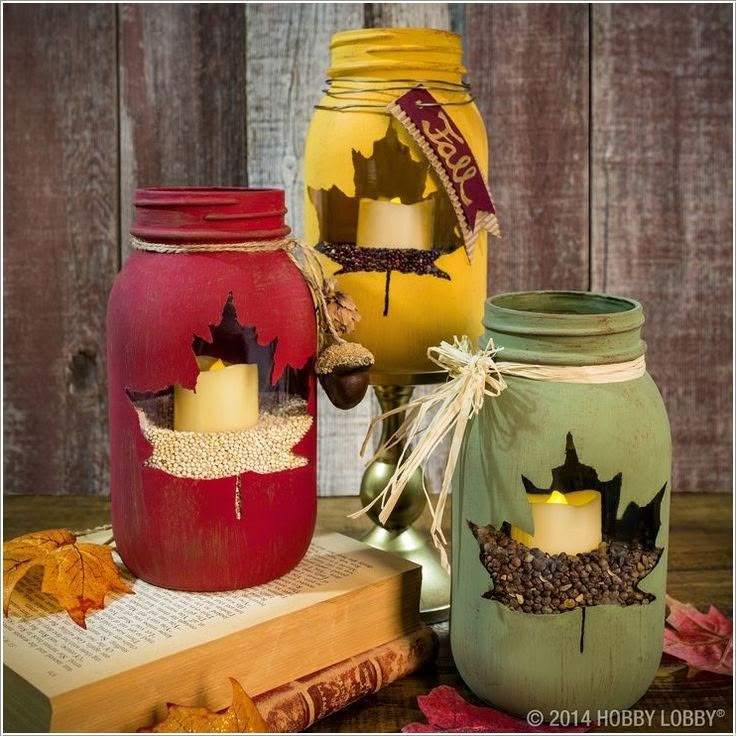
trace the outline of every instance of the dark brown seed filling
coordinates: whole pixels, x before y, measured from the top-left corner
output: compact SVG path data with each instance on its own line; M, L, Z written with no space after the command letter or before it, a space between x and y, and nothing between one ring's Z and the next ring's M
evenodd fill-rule
M480 527L468 521L469 526L480 546L480 559L491 577L493 587L483 597L498 601L511 609L527 613L544 614L562 613L580 607L609 604L622 606L645 605L654 599L653 595L637 590L638 583L654 569L662 553L662 549L645 549L639 545L628 546L618 542L603 543L594 551L573 555L563 553L552 555L535 548L529 548L492 526Z
M316 246L317 250L326 255L342 267L336 274L356 272L382 272L395 271L407 274L428 275L450 280L450 276L435 265L435 260L442 255L442 251L436 250L431 250L360 247L350 243L321 243Z

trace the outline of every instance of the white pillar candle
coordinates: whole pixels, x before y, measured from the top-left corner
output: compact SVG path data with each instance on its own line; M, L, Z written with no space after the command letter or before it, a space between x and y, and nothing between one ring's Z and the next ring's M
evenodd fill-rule
M571 555L591 551L597 548L602 540L601 494L591 489L564 494L553 490L551 494L526 494L531 507L534 526L532 535L512 525L511 537L530 548L536 547L549 554L558 554L563 552Z
M431 250L433 245L433 200L424 200L414 204L401 204L399 199L388 200L360 198L359 205L356 245L360 247L386 247L390 248Z
M239 431L254 426L258 421L259 408L258 387L258 366L254 364L228 364L221 360L208 356L197 356L197 361L200 371L194 391L178 386L174 387L174 429L178 431L211 432Z

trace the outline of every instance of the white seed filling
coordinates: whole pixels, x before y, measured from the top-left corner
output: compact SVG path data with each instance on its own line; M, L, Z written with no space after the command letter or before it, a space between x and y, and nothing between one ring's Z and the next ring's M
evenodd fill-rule
M176 477L200 479L211 479L235 476L247 471L264 474L305 466L310 460L293 453L293 448L305 435L312 425L313 418L306 410L306 402L298 397L291 397L284 402L268 404L262 408L257 425L245 430L230 432L205 432L177 431L154 424L141 409L137 409L141 430L154 449L144 465L162 470Z

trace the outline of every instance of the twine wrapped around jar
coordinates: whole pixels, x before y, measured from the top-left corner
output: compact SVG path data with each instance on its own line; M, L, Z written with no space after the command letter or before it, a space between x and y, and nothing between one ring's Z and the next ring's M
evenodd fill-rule
M336 329L328 310L325 295L326 278L320 262L311 248L307 248L297 239L288 237L270 240L250 240L238 242L203 243L157 243L144 240L131 235L130 240L131 247L139 250L162 253L243 252L247 253L284 251L292 262L299 270L310 288L316 304L320 321L319 340L320 338L320 350L327 334L337 343L345 342ZM301 258L296 257L297 252Z

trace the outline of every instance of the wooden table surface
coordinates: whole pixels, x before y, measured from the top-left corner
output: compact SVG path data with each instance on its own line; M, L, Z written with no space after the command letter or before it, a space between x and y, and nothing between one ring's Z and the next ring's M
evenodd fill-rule
M671 529L668 580L668 593L676 598L705 610L712 603L725 613L732 616L732 499L730 494L699 494L681 493L673 495L671 509ZM681 733L704 731L733 733L732 679L703 672L688 678L686 666L664 655L657 676L649 690L633 709L653 715L651 725L637 728L597 728L596 731ZM320 722L310 730L316 732L398 732L406 723L423 720L415 698L439 684L453 685L470 702L481 704L464 685L453 663L449 647L447 623L434 626L440 636L440 651L436 662L417 673L401 680ZM72 496L13 496L4 498L3 537L7 539L29 531L58 527L81 530L109 523L109 500L105 498ZM320 498L318 521L320 526L358 537L367 529L369 523L365 517L353 521L345 516L360 506L356 497ZM718 711L712 729L676 727L680 713L697 711ZM417 525L427 528L428 518L426 513Z

